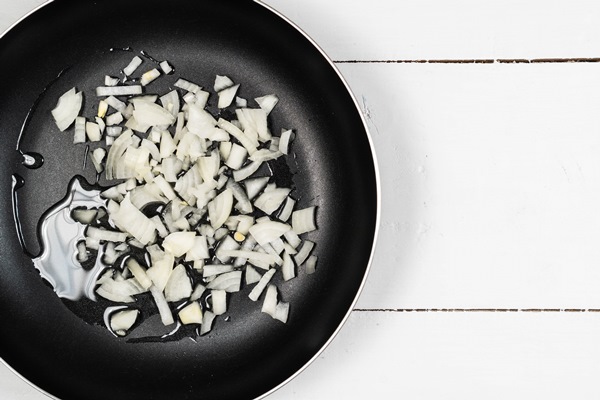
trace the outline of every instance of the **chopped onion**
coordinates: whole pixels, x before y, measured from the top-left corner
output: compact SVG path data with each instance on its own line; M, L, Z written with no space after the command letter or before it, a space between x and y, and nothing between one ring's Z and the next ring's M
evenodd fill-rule
M282 322L285 323L287 322L289 313L289 303L280 301L277 304L273 318Z
M173 270L165 287L165 299L170 302L178 301L189 297L192 293L192 289L191 282L183 265L177 265Z
M261 294L264 290L275 273L277 271L274 269L270 269L262 276L260 280L250 293L249 298L253 301L257 301Z
M60 131L66 130L75 120L81 109L83 99L82 92L76 92L76 88L72 88L60 97L55 108L51 112L54 119Z
M233 271L233 266L228 264L220 265L222 264L208 264L204 266L203 271L203 277L208 277L222 274L224 273Z
M160 71L158 69L154 68L155 69L150 70L143 74L140 80L141 85L144 86L148 85L150 83L156 79L161 75Z
M156 236L156 229L154 223L133 205L129 199L129 194L127 194L119 206L117 212L109 212L110 217L116 226L120 229L130 234L144 245L154 241Z
M228 107L233 101L235 97L240 85L238 84L233 86L229 87L218 92L218 108L220 109Z
M123 73L127 76L129 76L133 74L137 68L141 65L143 61L139 56L135 56L130 62L123 70Z
M248 265L246 268L245 273L245 279L246 285L250 285L260 281L261 277L260 273L257 272L253 267Z
M172 254L176 257L180 257L189 251L194 247L195 243L195 239L196 235L195 232L175 232L170 234L164 239L163 244L164 249Z
M217 92L217 93L234 85L234 83L229 77L225 76L216 75L214 86L214 91Z
M293 211L296 201L290 197L288 197L283 208L282 209L279 214L278 217L282 222L287 222L289 219Z
M86 122L86 134L89 140L89 141L94 142L100 141L102 136L98 124L91 122L87 121L89 122Z
M201 87L189 81L180 78L175 82L174 86L190 92L196 93L197 91L201 90Z
M219 275L214 278L206 287L210 289L214 289L223 290L230 293L239 291L241 286L241 281L242 271L231 271Z
M201 327L200 334L200 335L204 335L209 332L212 328L212 324L214 320L215 316L215 314L210 311L205 311L204 314Z
M285 281L289 281L295 277L295 266L293 261L290 255L286 252L284 252L282 270L283 278Z
M261 109L263 109L267 115L269 114L278 102L279 100L277 96L275 95L268 95L256 98L255 99L256 103L257 102Z
M247 107L247 100L243 98L237 97L236 98L236 107L243 108Z
M316 255L311 255L306 261L304 265L305 265L305 270L307 274L312 274L316 271L316 267L318 259Z
M123 113L125 110L127 106L125 103L113 96L110 96L103 100L104 101L111 107L118 111L118 112Z
M289 244L295 249L300 245L302 241L298 235L292 230L290 230L285 233L284 232L284 237Z
M289 150L290 142L294 139L294 135L292 130L284 130L286 131L282 132L278 147L280 152L286 155L289 154Z
M266 221L253 225L249 230L249 232L256 240L261 246L270 242L282 236L283 234L292 228L288 225L280 222L272 221Z
M140 264L133 257L129 257L127 261L127 268L130 270L134 277L144 290L148 290L153 283L146 273L146 272Z
M106 117L106 125L111 126L120 124L123 120L123 116L120 112L116 112L112 114L111 114ZM123 129L121 128L119 127L119 129Z
M104 169L104 167L102 163L106 155L106 150L102 148L96 148L92 153L92 157L91 159L94 166L97 172L97 173L101 173Z
M180 310L178 314L179 318L184 325L191 324L201 324L203 319L203 315L201 307L197 301L192 301L192 302Z
M168 111L156 104L148 102L139 102L134 105L133 118L135 118L136 122L143 125L154 126L172 125L177 119Z
M166 326L173 324L175 322L169 306L162 291L157 289L153 284L150 288L150 291L152 295L160 314L162 323Z
M138 95L143 93L141 85L132 85L128 86L101 86L96 88L96 94L98 97L113 96L119 96Z
M227 293L223 290L211 290L212 309L215 315L221 315L225 313L227 309Z
M173 72L173 68L167 60L163 60L165 61L160 62L159 66L160 66L162 70L165 74L171 74L169 73Z
M119 242L123 242L127 240L127 236L125 233L117 231L112 231L101 228L97 228L90 225L86 230L86 237L97 240L102 241Z
M261 312L265 313L273 317L275 314L277 303L277 289L275 285L269 283L267 289L261 310Z
M247 150L243 147L234 143L231 145L230 150L225 158L227 159L226 163L231 169L236 170L240 169L245 161L248 154Z
M299 235L308 232L312 231L317 229L315 221L315 211L316 207L312 206L301 210L294 211L292 214L292 227L293 231Z
M98 109L97 116L101 118L104 118L106 115L109 106L107 102L103 100L101 100L98 105Z
M235 181L238 182L244 180L253 174L259 169L262 164L262 162L255 162L253 161L246 166L240 169L233 172L233 176Z
M104 81L105 86L115 86L119 83L120 79L116 77L112 77L108 75L106 75Z
M276 189L264 192L254 201L254 205L258 208L263 211L267 214L271 214L276 211L287 197L291 190L292 189L286 188L276 188Z
M233 203L233 194L231 189L227 188L213 199L208 205L209 218L211 222L211 226L216 229L222 225L226 221L230 214L232 209Z
M80 143L84 143L86 140L86 121L85 117L76 117L75 122L75 128L73 144Z
M134 309L128 310L118 311L112 314L110 320L110 329L118 335L123 337L126 333L135 323L139 314L139 311Z
M168 111L175 117L178 115L180 108L179 96L176 90L174 90L162 96L161 95L160 99L162 106Z
M95 220L98 213L97 209L76 208L72 212L72 217L74 220L83 224L90 224Z
M228 263L231 257L225 254L226 251L232 250L236 250L240 248L240 246L231 236L227 235L221 240L215 252L215 255L218 260L224 263ZM220 240L216 236L215 234L215 239ZM227 230L225 228L225 234L227 234Z
M217 125L238 140L242 146L244 146L251 156L257 149L258 143L230 122L222 118L217 121Z
M200 235L194 237L194 244L192 248L186 252L185 261L193 261L203 259L209 259L209 253L208 244L205 236Z
M163 256L159 259L153 262L151 267L146 270L146 273L153 283L156 288L162 292L165 288L171 274L173 270L174 262L174 256L169 253L163 253Z
M302 246L302 247L298 253L294 256L294 260L295 260L297 265L302 265L308 257L313 248L315 244L316 243L306 240Z

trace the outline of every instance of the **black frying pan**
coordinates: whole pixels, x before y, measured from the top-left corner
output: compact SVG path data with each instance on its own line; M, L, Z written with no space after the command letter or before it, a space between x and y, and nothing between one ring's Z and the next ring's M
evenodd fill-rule
M309 39L284 19L261 4L252 1L60 0L44 5L0 38L0 134L3 139L0 160L0 196L4 205L0 211L0 310L3 320L0 332L0 357L34 385L60 399L247 399L267 394L298 372L323 349L348 315L366 277L378 220L378 183L374 157L366 128L357 106L333 65ZM104 74L116 72L132 58L132 52L108 52L110 48L130 47L173 62L177 75L209 87L216 74L224 74L242 84L241 93L248 98L275 92L282 99L271 115L272 130L277 133L283 127L296 129L297 138L292 147L297 156L296 191L301 206L318 205L318 231L308 235L318 244L314 251L320 256L316 275L303 275L285 284L276 279L283 300L291 302L290 320L284 325L259 312L261 308L247 299L248 288L230 299L230 321L219 320L210 335L194 340L133 343L113 337L104 327L86 322L86 315L59 299L38 274L18 242L11 207L11 175L18 172L26 184L18 191L20 216L25 240L32 253L40 250L35 231L41 214L65 195L69 179L78 173L93 181L92 167L83 170L84 146L72 146L72 133L58 133L49 114L59 95L74 85L89 95L83 114L93 116L93 89ZM15 147L20 129L27 113L45 87L66 67L70 67L42 96L24 133L21 150L43 154L45 164L37 170L25 168ZM165 79L153 84L156 91L163 94L172 81Z

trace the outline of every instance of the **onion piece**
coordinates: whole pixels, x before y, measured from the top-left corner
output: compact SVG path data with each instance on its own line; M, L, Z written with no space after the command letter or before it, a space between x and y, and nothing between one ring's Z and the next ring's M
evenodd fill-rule
M291 142L294 138L294 134L292 130L286 130L282 132L279 143L279 151L284 154L287 155L289 154L289 147Z
M210 257L209 252L208 244L205 236L200 235L194 237L194 244L192 248L186 252L185 262L200 260L201 259L207 259Z
M91 122L87 121L89 122L86 122L86 134L89 140L89 141L94 142L100 141L102 136L98 124Z
M279 219L283 222L287 222L289 219L293 211L296 201L290 197L289 196L286 200L284 207L283 207L278 215L278 219Z
M260 280L250 293L249 298L253 301L257 301L263 291L266 287L276 271L275 269L270 269L262 276Z
M248 154L247 150L243 147L234 143L231 146L230 150L227 155L226 160L227 160L225 164L234 170L237 170L242 167L242 166L245 161Z
M224 314L227 310L227 293L223 290L211 290L211 296L213 313L216 315L220 315Z
M209 332L212 328L212 325L215 318L215 314L210 311L205 311L204 314L200 332L200 335L204 335Z
M250 200L260 193L267 185L270 178L268 177L262 177L258 178L247 179L243 182L246 188L247 195Z
M218 108L221 109L228 107L233 101L239 88L239 84L226 88L218 92Z
M97 209L77 208L73 210L71 215L74 220L83 224L90 224L95 220L98 213Z
M213 89L217 93L234 85L234 83L229 77L225 76L216 75L216 76Z
M274 160L280 157L283 153L282 153L277 150L278 151L272 151L269 149L260 149L253 153L249 158L252 161L258 161L262 162L272 160Z
M254 201L254 205L261 210L270 215L278 209L287 197L291 190L292 189L286 188L276 188L276 189L264 192L258 197Z
M97 148L92 152L92 156L91 159L94 166L97 172L98 173L99 173L103 172L104 168L102 164L103 161L107 153L105 149L101 148Z
M308 257L310 254L315 244L316 243L306 240L299 251L294 257L294 259L297 265L302 265Z
M60 131L65 131L76 119L81 109L83 99L82 92L77 92L75 88L72 88L60 97L55 108L51 112L56 124Z
M86 133L85 135L86 127L86 121L85 117L76 117L75 122L75 127L73 143L75 144L80 143L84 143L86 140Z
M270 242L280 237L292 228L288 225L280 222L272 221L266 221L264 222L257 223L250 228L249 232L256 240L261 246Z
M125 103L113 96L110 96L103 100L104 101L105 101L109 106L113 108L117 111L121 113L123 113L125 110L127 106Z
M160 71L158 69L154 68L154 69L148 71L143 74L140 80L141 85L144 86L148 85L150 83L156 79L161 75Z
M140 311L133 309L129 310L118 311L112 314L110 318L110 328L113 332L119 336L125 336L127 331L134 325L136 321Z
M201 307L197 301L192 301L192 302L180 310L178 314L179 318L184 325L193 324L201 324L203 319L203 313Z
M126 264L128 269L130 270L134 277L144 290L148 290L153 283L146 273L142 266L138 263L136 259L132 257L129 257Z
M195 232L175 232L170 234L164 239L163 244L163 248L167 251L172 254L176 257L180 257L189 251L194 247L195 243Z
M284 237L286 240L288 244L290 244L295 250L302 242L302 241L298 235L292 230L290 230L285 233L284 232Z
M240 248L240 246L231 236L227 235L227 229L225 229L225 235L219 244L215 251L215 255L218 260L224 263L230 262L230 257L223 252L231 250L236 250ZM215 235L215 239L219 240Z
M153 283L156 288L161 292L165 289L166 286L173 269L174 263L174 256L169 253L163 253L162 257L156 260L152 260L152 266L146 270L146 273Z
M105 86L115 86L119 83L120 79L117 77L112 77L108 75L106 75L104 81Z
M239 141L241 145L245 147L249 154L252 155L257 149L258 143L230 122L222 118L218 118L217 125Z
M201 90L201 87L189 81L180 78L175 82L174 86L190 92L196 93L197 91Z
M163 107L168 111L175 117L177 117L180 110L179 96L176 90L174 90L160 97L160 101Z
M269 284L267 288L264 300L261 308L261 312L265 313L273 317L274 317L276 309L277 303L277 289L275 285Z
M98 97L117 96L121 96L138 95L143 93L142 86L140 85L130 85L128 86L101 86L96 88L96 94Z
M233 271L233 266L228 264L206 264L203 268L203 277L207 277L219 275L224 273Z
M313 206L292 212L292 228L295 233L299 235L304 233L313 231L317 229L315 221L315 212L316 208L317 207Z
M260 281L261 277L260 273L257 272L252 266L248 265L246 268L245 273L245 279L246 285L250 285Z
M190 297L191 302L192 301L195 301L201 298L206 289L206 287L201 284L197 284L192 293Z
M223 250L221 253L223 256L244 258L251 261L256 261L266 263L270 265L276 264L279 257L274 254L262 253L254 251L240 250Z
M143 60L138 56L134 56L133 58L127 66L123 69L123 73L127 76L129 76L133 74L138 67L142 64Z
M227 188L213 199L208 205L209 218L211 222L211 226L216 229L222 225L226 221L230 214L232 209L233 203L233 193L231 189Z
M184 266L180 264L176 266L173 270L165 287L165 299L169 302L175 302L189 297L192 293L192 289L191 282L187 274L186 270Z
M97 116L101 118L104 118L106 115L109 106L107 102L103 100L101 100L98 105L98 109Z
M169 126L176 122L176 118L171 113L155 103L145 102L137 102L134 106L133 116L138 124L150 126L160 126L167 125Z
M254 99L260 107L260 108L264 110L267 115L269 114L276 105L278 103L279 99L276 95L272 94L264 96L260 97Z
M285 323L287 322L289 314L289 303L281 301L277 303L275 311L273 318L282 322Z
M153 284L150 288L150 292L152 295L159 312L161 319L162 323L166 326L173 324L175 322L171 311L163 292L157 289Z
M247 106L247 100L243 98L238 97L237 96L235 100L236 102L236 107L242 108L246 108Z
M129 198L129 194L127 194L119 206L117 212L109 212L110 218L119 229L130 234L144 245L146 245L155 240L156 234L156 229L154 223L148 218L132 204Z
M284 252L283 259L282 272L283 278L286 282L292 279L296 276L295 271L295 267L294 262L291 257L287 252Z
M312 274L316 271L316 267L318 259L316 255L311 255L306 261L304 265L305 265L305 270L307 274Z
M262 162L251 162L251 163L240 169L233 172L233 176L235 181L238 182L244 180L253 174L259 169L262 164Z
M117 231L112 231L101 228L97 228L92 226L88 226L86 230L86 237L97 240L102 241L119 242L123 242L127 240L127 234Z
M111 114L106 117L106 125L111 126L120 124L123 120L123 116L120 112L116 112Z
M241 287L241 283L242 271L231 271L219 275L215 277L212 281L208 283L207 288L212 289L224 290L224 291L229 293L238 292Z
M163 60L165 61L160 62L159 66L165 74L170 74L172 71L173 73L173 68L167 60Z

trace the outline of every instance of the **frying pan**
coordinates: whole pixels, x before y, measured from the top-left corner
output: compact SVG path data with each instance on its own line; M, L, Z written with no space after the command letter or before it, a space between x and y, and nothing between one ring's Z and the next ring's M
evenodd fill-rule
M0 257L0 311L4 321L0 330L0 357L16 372L44 392L59 399L249 399L264 396L291 379L322 351L348 316L367 275L378 224L379 185L374 155L365 123L350 92L333 65L312 41L284 18L262 4L253 1L59 0L41 6L0 38L0 133L2 140L0 160ZM275 279L282 299L291 303L289 323L280 323L260 312L260 305L247 300L248 287L230 299L228 319L219 319L209 335L164 342L118 340L88 315L98 311L61 301L39 275L18 241L12 210L12 173L22 176L25 185L17 191L19 216L26 248L34 254L41 250L37 237L38 220L46 210L64 197L69 180L78 173L93 183L95 176L90 167L83 169L84 147L72 145L72 133L58 132L49 114L60 94L74 86L86 93L83 115L95 115L93 88L100 85L104 75L121 70L136 52L143 50L160 60L167 59L175 66L177 75L210 88L216 74L226 75L241 84L241 94L248 99L275 92L281 100L269 117L273 133L291 127L298 133L293 145L297 166L293 179L300 208L316 204L318 230L307 235L316 244L315 251L319 258L317 273L307 276L301 270L298 277L285 283ZM41 169L26 169L15 146L26 115L31 111L20 145L21 151L40 153L45 160ZM174 81L162 77L148 88L163 94ZM109 51L129 47L131 51Z

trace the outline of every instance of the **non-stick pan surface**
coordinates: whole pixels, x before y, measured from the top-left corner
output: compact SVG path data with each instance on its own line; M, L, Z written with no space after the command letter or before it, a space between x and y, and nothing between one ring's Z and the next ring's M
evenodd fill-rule
M62 399L251 399L266 394L303 368L329 341L350 311L365 278L371 256L378 217L378 184L374 157L364 122L351 95L332 65L312 43L291 24L261 4L251 1L59 0L41 7L0 38L0 198L5 206L0 207L0 312L3 319L0 331L0 357L16 371L44 391ZM127 47L170 61L176 67L176 75L210 87L216 74L227 75L241 84L241 94L248 99L270 93L278 94L280 102L270 116L273 132L292 127L298 134L293 146L298 164L294 182L300 206L318 205L318 231L309 234L319 258L317 273L309 276L300 271L297 278L284 284L277 280L282 299L291 303L290 320L284 325L260 312L260 305L248 300L249 287L231 298L229 320L220 319L208 336L165 342L133 342L113 337L105 327L90 322L67 306L40 277L18 242L12 211L11 174L18 173L26 182L18 192L20 217L26 244L34 254L39 248L36 231L40 215L65 195L69 180L78 173L93 181L92 168L82 169L85 145L73 146L71 133L58 132L49 114L59 95L74 86L88 94L83 115L93 115L93 88L101 84L102 78L123 68L135 53L108 50ZM15 147L25 116L46 87L23 135L22 151L39 153L45 158L42 168L26 169ZM164 93L174 79L162 78L150 85L148 92ZM47 86L67 68L57 81Z

